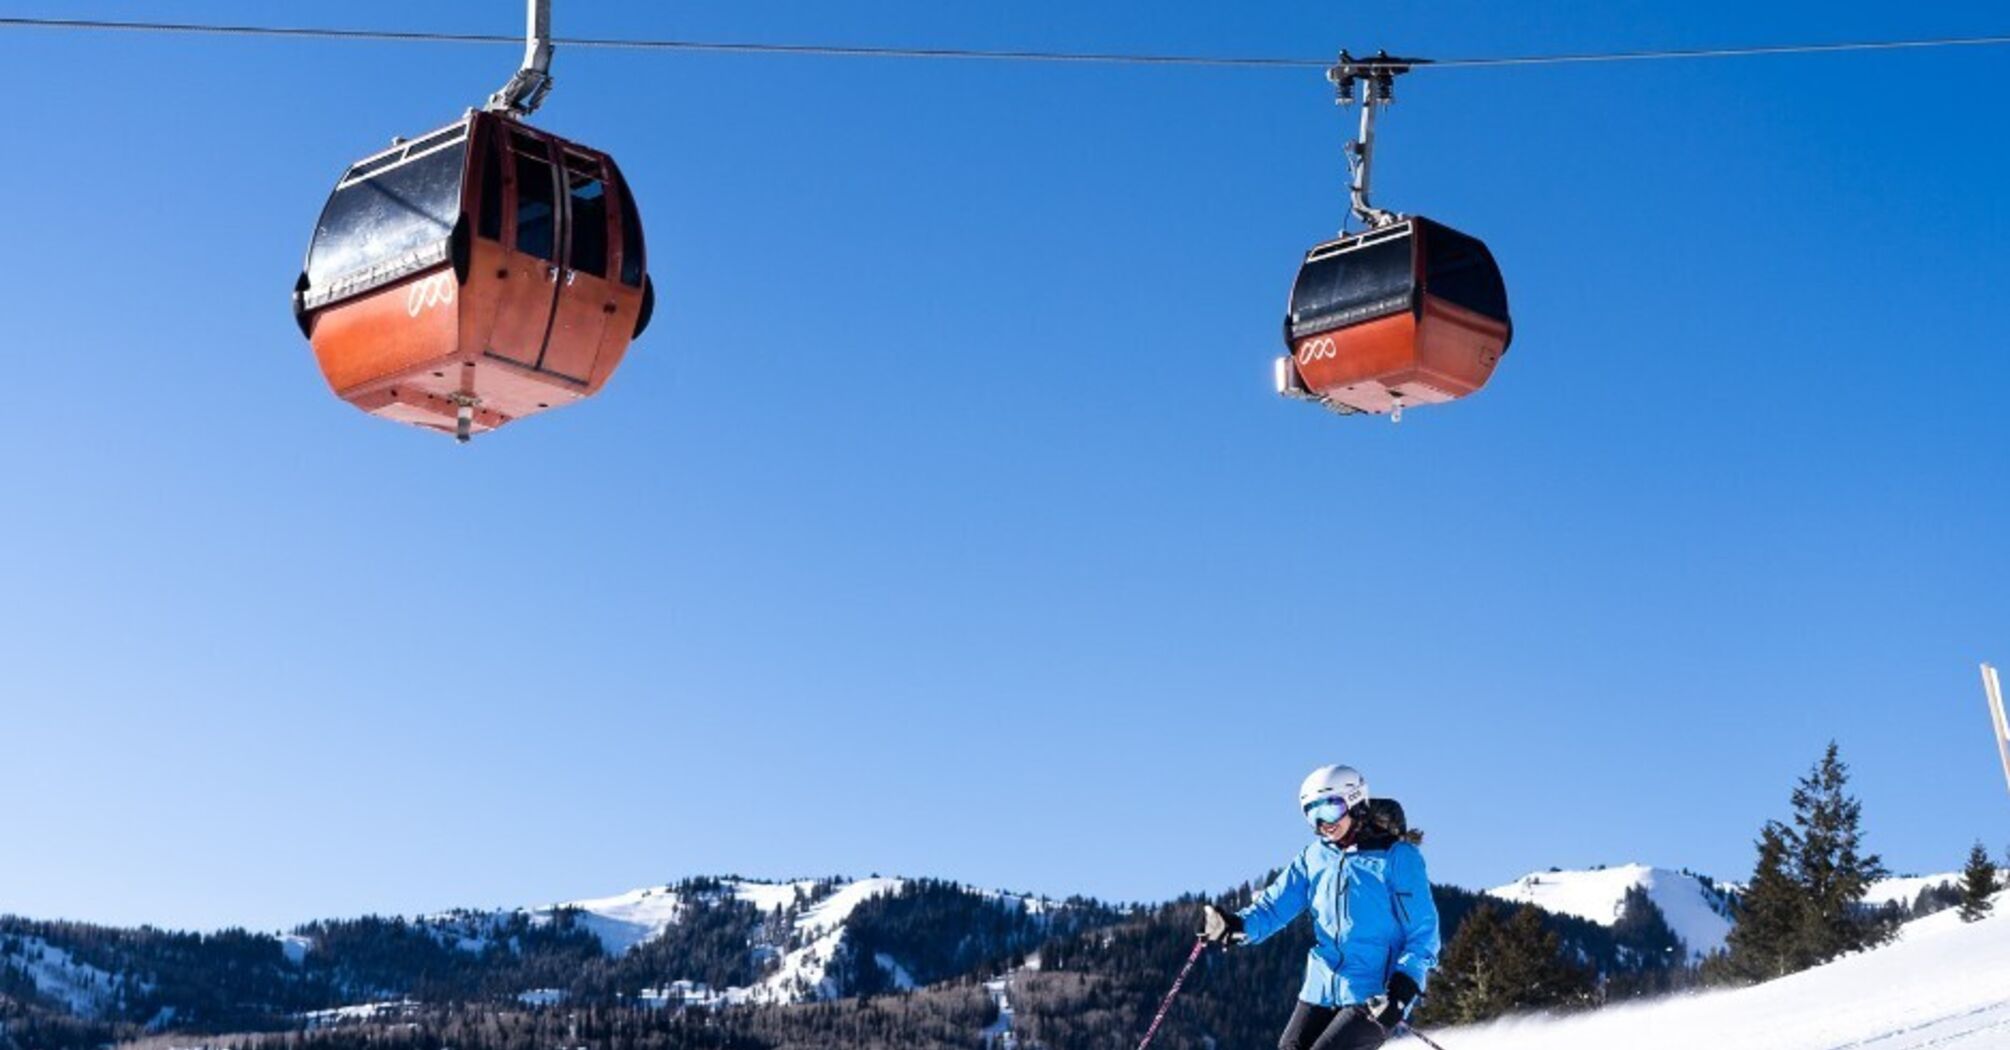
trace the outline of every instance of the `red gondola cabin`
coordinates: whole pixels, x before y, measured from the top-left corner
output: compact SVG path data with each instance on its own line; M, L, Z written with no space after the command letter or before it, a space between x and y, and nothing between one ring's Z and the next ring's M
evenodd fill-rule
M1320 400L1342 411L1387 413L1407 406L1455 400L1485 385L1513 336L1505 289L1498 267L1483 242L1425 218L1412 217L1319 245L1308 252L1293 287L1283 335L1290 355L1278 361L1281 391Z
M653 302L638 211L613 158L494 113L472 112L454 124L365 159L349 168L325 206L293 297L296 316L334 393L358 408L384 418L453 433L463 414L462 437L590 396L601 388L650 319Z

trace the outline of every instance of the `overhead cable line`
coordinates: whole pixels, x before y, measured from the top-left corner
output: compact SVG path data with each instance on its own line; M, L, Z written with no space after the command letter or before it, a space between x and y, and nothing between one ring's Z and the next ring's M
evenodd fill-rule
M786 43L677 39L559 38L554 43L567 48L705 53L1162 66L1325 70L1333 64L1330 58L1046 51ZM1425 69L1533 66L1998 46L2010 45L2010 34L1996 35L1541 55L1449 58L1432 61ZM0 29L84 30L160 34L410 43L521 44L521 37L499 34L133 21L0 17Z

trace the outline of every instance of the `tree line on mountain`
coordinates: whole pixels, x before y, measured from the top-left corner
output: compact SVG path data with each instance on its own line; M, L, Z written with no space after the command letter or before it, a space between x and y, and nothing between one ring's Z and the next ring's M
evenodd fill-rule
M832 975L849 995L871 996L898 990L893 972L878 963L881 958L896 960L907 978L924 986L974 974L1002 973L1022 965L1027 957L1051 940L1079 935L1114 924L1126 914L1123 910L1088 898L1076 897L1030 909L1009 898L1003 901L950 882L925 879L906 882L898 890L863 901L848 917L844 948Z
M857 905L826 974L841 1001L787 1007L651 1009L642 993L683 979L721 988L755 984L812 934L795 931L791 919L844 885L840 879L812 883L791 905L763 913L721 879L693 879L662 890L679 895L679 922L629 952L610 956L579 911L449 913L420 920L378 917L311 923L294 932L313 944L303 959L289 959L277 939L236 930L200 935L0 918L0 1050L80 1050L140 1036L146 1023L169 1017L176 1032L250 1032L225 1038L236 1048L456 1047L479 1050L557 1046L582 1025L595 1046L705 1050L970 1047L999 1014L979 978L1009 972L1018 1045L1053 1050L1115 1046L1136 1038L1192 945L1202 897L1126 909L1080 898L1036 908L941 881L919 880ZM1522 1010L1572 1010L1693 985L1767 980L1884 942L1903 919L1955 907L1970 922L1985 916L2002 879L1978 842L1957 884L1927 886L1913 901L1866 908L1865 892L1886 870L1865 844L1860 803L1848 793L1848 771L1833 743L1790 795L1791 815L1760 828L1753 879L1735 899L1729 948L1698 965L1642 889L1630 890L1611 927L1438 885L1433 890L1448 938L1418 1019L1424 1026L1475 1022ZM1205 956L1158 1038L1166 1049L1269 1045L1297 990L1311 934L1302 922L1263 945ZM38 991L28 971L34 953L54 950L105 975L89 992L106 1012L95 1020L72 1017ZM349 1002L416 999L416 1017L299 1031L299 1014ZM528 1007L514 998L527 989L556 989L556 1005ZM1225 908L1247 903L1258 883L1214 899ZM924 989L905 992L886 959Z
M478 1003L429 1004L399 1011L394 1018L293 1031L215 1036L193 1045L201 1050L544 1050L579 1047L612 1050L955 1050L981 1050L983 1032L998 1016L996 1005L980 984L956 982L923 991L802 1005L739 1009L674 1011L623 1005L563 1005L539 1008L514 1008ZM124 1045L129 1050L193 1050L188 1035L143 1038Z
M461 1048L512 1047L552 1036L553 1017L580 1013L618 1038L608 1046L722 1048L966 1046L998 1016L994 1003L970 978L1018 970L1012 992L1022 1045L1062 1050L1107 1046L1134 1037L1197 930L1199 897L1148 908L1119 908L1080 898L1032 910L948 883L921 880L861 904L852 914L832 975L845 1001L801 1006L711 1010L658 1010L638 1005L637 993L678 979L744 983L752 941L773 953L802 945L771 933L779 918L698 884L675 887L686 905L666 934L618 957L607 956L576 914L560 909L539 922L526 915L459 912L417 921L371 917L301 926L314 947L295 965L270 937L224 938L224 945L256 946L237 967L204 964L204 937L190 934L186 982L206 983L210 994L174 1021L180 1032L267 1031L230 1038L246 1045L342 1047L345 1040L418 1046L435 1036ZM1310 933L1301 927L1254 948L1209 958L1162 1038L1167 1046L1266 1045L1296 989ZM1538 922L1553 938L1553 950L1609 975L1639 972L1673 934L1615 931L1570 917L1543 915ZM43 1010L18 1046L66 1050L137 1037L150 1014L133 1009L99 1022L82 1022ZM78 945L81 960L144 985L167 966L167 952L103 951L98 939L129 933L88 928L51 936ZM301 1033L294 1015L347 1001L417 999L419 1014ZM1485 903L1480 896L1442 885L1434 890L1448 929ZM896 959L915 981L935 986L911 993L893 991L879 956ZM526 1008L512 997L529 988L557 988L566 994L549 1008ZM1221 901L1239 906L1255 888L1247 885ZM32 984L18 999L33 1001Z

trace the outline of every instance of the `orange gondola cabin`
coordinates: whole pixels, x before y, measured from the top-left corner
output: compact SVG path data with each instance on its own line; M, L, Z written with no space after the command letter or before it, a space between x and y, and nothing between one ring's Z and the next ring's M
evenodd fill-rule
M1317 246L1307 253L1292 289L1284 330L1288 356L1278 359L1278 385L1281 392L1320 401L1342 412L1391 413L1412 405L1450 401L1471 394L1485 384L1513 337L1505 286L1492 255L1481 241L1423 217L1407 217Z
M294 294L295 315L333 392L359 409L388 419L466 436L590 396L600 390L649 321L653 306L640 219L632 196L612 157L489 111L471 111L463 120L359 161L344 174L323 211Z

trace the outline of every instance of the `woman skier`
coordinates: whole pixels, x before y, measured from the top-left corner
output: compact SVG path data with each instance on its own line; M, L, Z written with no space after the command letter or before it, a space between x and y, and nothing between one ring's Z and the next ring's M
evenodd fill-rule
M1314 770L1300 786L1299 804L1318 841L1305 848L1250 906L1236 913L1206 905L1202 937L1215 944L1257 943L1277 933L1308 908L1313 913L1315 936L1299 1001L1278 1043L1280 1050L1376 1050L1410 1014L1437 959L1440 944L1438 916L1421 854L1404 824L1400 806L1390 800L1371 800L1365 778L1348 766L1327 766Z

